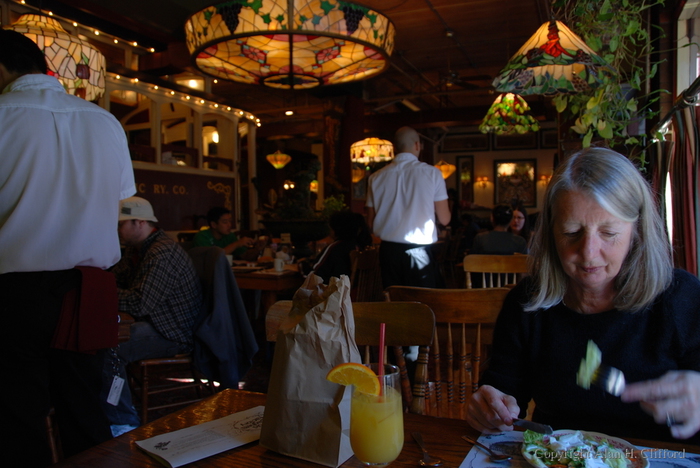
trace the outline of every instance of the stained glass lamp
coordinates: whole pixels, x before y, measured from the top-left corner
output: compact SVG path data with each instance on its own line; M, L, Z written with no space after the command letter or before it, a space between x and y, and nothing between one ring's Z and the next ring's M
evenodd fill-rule
M322 85L344 83L370 77L386 69L394 44L395 28L387 17L366 7L339 0L268 0L262 1L233 0L208 7L191 16L185 24L186 42L196 68L205 73L221 79L286 89L305 89Z
M542 25L538 30L520 49L510 60L506 66L494 80L493 85L498 92L510 92L522 95L540 94L547 95L580 93L602 85L606 77L615 75L616 71L602 58L598 55L580 38L560 21L553 20Z
M535 118L529 114L530 109L528 104L521 96L511 93L504 93L499 95L491 106L479 127L481 133L494 133L499 135L516 134L522 134L539 130L539 124Z
M66 32L58 21L47 16L32 14L24 14L14 23L9 28L30 38L36 43L46 56L49 74L56 77L61 83L69 94L73 94L89 101L93 101L104 95L105 87L106 61L104 56L93 46L88 42Z
M292 160L291 156L285 154L278 150L275 153L267 155L266 158L272 165L276 169L280 169L284 167Z
M393 145L390 141L372 137L370 137L352 144L350 149L352 162L365 165L373 163L383 162L392 160L394 158Z
M448 163L446 161L442 160L436 164L435 165L441 172L444 180L445 179L446 179L456 171L456 166Z

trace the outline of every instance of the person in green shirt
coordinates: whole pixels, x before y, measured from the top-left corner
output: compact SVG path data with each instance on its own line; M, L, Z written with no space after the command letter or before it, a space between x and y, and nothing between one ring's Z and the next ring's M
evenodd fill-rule
M231 231L233 222L230 210L223 207L212 207L207 214L207 220L209 225L209 229L203 229L196 234L193 240L195 247L202 246L217 246L222 248L227 255L233 255L234 258L240 258L245 254L249 247L254 246L254 239L247 237L242 237L239 239L237 235Z

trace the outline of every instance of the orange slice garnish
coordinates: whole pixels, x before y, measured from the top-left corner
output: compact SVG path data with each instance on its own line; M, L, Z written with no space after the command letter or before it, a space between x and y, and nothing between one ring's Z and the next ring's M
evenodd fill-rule
M329 381L343 385L354 385L357 391L372 395L380 395L380 386L378 377L373 370L363 365L356 363L344 363L336 366L330 370L326 377Z

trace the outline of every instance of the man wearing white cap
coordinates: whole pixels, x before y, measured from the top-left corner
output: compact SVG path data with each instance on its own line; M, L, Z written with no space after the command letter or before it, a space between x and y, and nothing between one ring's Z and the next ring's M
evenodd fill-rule
M128 341L119 345L117 352L118 359L107 359L105 365L105 376L107 381L102 384L105 398L114 402L118 398L107 393L116 377L125 378L124 364L143 359L173 356L177 354L191 352L193 345L193 325L202 303L200 282L190 258L181 247L156 226L157 221L150 203L141 197L131 197L121 201L118 228L119 239L126 248L121 259L111 270L117 281L120 312L126 312L135 318ZM108 403L103 405L115 433L121 430L115 426L137 426L139 422L136 412L131 404L129 389L124 387L117 407Z

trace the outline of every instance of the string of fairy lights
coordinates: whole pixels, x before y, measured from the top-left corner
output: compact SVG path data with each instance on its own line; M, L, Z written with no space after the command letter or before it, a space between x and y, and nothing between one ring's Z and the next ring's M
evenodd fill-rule
M179 91L160 86L142 82L137 78L124 77L115 73L107 72L106 77L114 83L118 83L123 81L127 81L137 88L147 89L152 93L160 93L171 98L180 98L181 101L188 102L208 107L217 110L236 113L239 118L244 118L255 124L257 127L261 127L261 120L252 114L243 110L224 105L214 102ZM76 34L80 34L91 33L99 37L106 42L112 42L115 44L124 44L143 53L155 53L154 47L146 47L139 45L137 41L129 41L84 24L81 24L69 18L59 16L50 11L45 10L28 5L24 0L20 0L15 2L33 10L40 14L71 24L76 30ZM213 81L215 84L219 81L215 79Z

